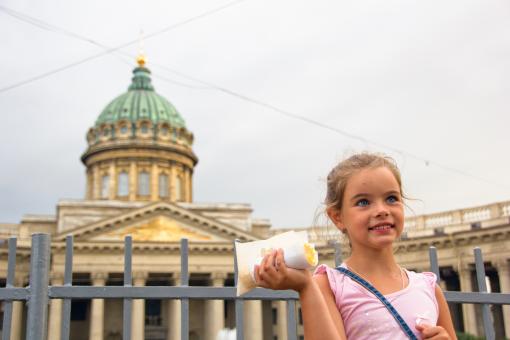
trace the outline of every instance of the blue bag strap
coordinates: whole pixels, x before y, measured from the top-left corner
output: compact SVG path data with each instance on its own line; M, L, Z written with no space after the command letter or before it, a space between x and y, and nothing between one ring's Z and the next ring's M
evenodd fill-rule
M336 267L335 269L342 273L346 275L364 287L378 298L388 310L397 322L408 337L412 340L418 340L417 338L408 325L401 316L386 298L374 287L368 282L356 274L349 270L345 268L341 267Z

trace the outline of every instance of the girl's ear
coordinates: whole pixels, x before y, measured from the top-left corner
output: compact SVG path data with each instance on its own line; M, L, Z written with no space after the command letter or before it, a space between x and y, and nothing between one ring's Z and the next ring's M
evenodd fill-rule
M330 207L326 210L329 217L334 224L341 232L345 233L346 230L344 225L342 221L340 210L334 207Z

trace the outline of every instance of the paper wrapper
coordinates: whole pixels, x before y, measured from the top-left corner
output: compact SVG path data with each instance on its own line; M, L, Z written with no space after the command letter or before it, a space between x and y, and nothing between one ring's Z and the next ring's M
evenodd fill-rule
M253 273L255 265L259 265L264 255L274 249L283 249L285 263L289 268L300 269L306 269L317 265L318 259L317 254L312 245L308 244L308 237L306 231L295 232L289 231L264 240L236 244L236 252L238 271L237 296L241 295L256 287ZM305 249L308 248L308 255Z

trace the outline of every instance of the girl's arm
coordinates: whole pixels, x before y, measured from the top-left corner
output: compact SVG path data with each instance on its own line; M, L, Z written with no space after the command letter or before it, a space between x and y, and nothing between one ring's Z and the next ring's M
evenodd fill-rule
M457 340L455 331L451 317L447 302L442 291L440 287L436 285L435 292L436 299L438 303L439 313L437 324L436 326L419 325L415 327L422 333L424 339L434 339Z
M334 296L325 275L319 275L312 278L311 273L307 270L298 270L287 267L284 262L283 255L282 249L265 256L261 264L255 272L257 284L262 287L278 290L293 289L299 293L303 322L304 334L306 340L346 340L342 319L335 303Z
M307 297L306 292L300 293L300 299L302 310L304 326L304 331L305 339L329 339L322 336L324 328L329 328L331 333L333 333L332 327L336 332L336 334L332 335L334 339L345 340L347 339L345 333L343 321L336 305L334 296L329 284L327 275L314 275L312 283L320 292L320 296L315 296L311 294ZM320 313L317 307L320 303L321 304L326 304L320 308L325 312Z

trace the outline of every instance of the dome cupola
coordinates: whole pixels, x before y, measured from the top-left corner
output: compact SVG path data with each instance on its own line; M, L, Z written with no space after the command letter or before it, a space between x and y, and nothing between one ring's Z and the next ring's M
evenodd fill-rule
M193 141L193 134L187 130L184 120L174 106L164 97L156 93L151 81L151 71L146 67L144 55L137 58L138 65L133 71L132 82L127 91L114 99L105 107L87 134L88 148L81 158L87 169L87 199L152 200L191 201L191 177L194 167L198 161L191 148Z

